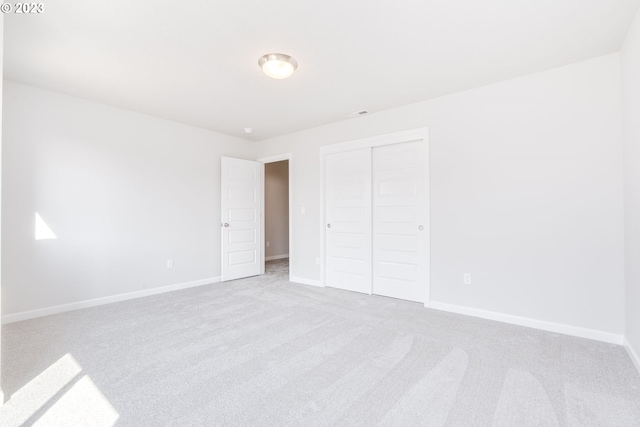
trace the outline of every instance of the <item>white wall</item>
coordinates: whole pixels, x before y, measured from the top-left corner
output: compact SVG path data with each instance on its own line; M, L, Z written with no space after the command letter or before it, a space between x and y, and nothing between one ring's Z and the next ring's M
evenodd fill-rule
M265 258L284 256L289 254L289 188L288 171L289 163L286 159L285 161L274 162L265 164L265 244L269 241L269 246L265 248Z
M267 140L260 145L260 156L292 152L292 222L291 275L312 280L320 280L320 268L314 261L320 254L320 179L319 146L425 126L430 128L431 238L431 280L433 301L553 322L617 334L623 333L624 280L620 66L618 53L588 61L362 117ZM473 285L465 286L462 279L465 272L473 273Z
M0 242L2 238L1 225L2 211L1 207L2 191L2 137L1 133L2 127L2 103L0 103ZM0 16L0 63L3 63L3 45L4 47L3 38L4 16ZM2 271L1 252L0 255L0 319L3 313L2 308L2 295L3 291L2 282ZM3 86L3 80L2 76L3 72L3 67L0 67L0 100L2 96ZM4 404L4 396L1 383L0 381L0 405ZM1 356L2 352L1 349L2 333L0 324L0 373L2 368ZM1 250L1 244L0 246L0 252Z
M63 304L220 276L220 155L249 158L250 143L217 133L5 81L4 104L3 190L2 195L3 217L3 315ZM34 240L34 216L37 211L57 236L56 240ZM166 269L167 259L174 260L174 269Z
M640 359L637 358L640 353L640 12L638 12L633 25L627 37L621 53L624 151L625 225L626 321L626 328L625 335L628 342L635 350L637 366L640 370Z

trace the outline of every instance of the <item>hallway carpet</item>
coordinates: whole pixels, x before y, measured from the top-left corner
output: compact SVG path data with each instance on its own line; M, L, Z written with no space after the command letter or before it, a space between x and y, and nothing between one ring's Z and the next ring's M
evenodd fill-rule
M5 325L3 331L3 386L9 400L0 411L0 425L123 426L495 426L640 426L640 378L623 347L423 308L422 304L325 288L318 288L287 282L287 260L270 262L265 276L215 284Z

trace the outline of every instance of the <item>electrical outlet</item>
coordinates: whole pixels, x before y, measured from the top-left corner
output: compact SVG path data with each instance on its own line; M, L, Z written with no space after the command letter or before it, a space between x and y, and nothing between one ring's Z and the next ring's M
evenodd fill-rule
M463 277L464 283L464 284L469 285L471 284L471 274L469 273L465 273Z
M173 267L173 261L174 260L170 259L168 260L167 260L166 264L166 268L168 269L172 269Z
M315 259L316 265L320 265L320 257L316 257Z
M301 215L305 215L306 213L306 209L305 207L301 207L300 210Z
M266 241L266 247L269 247L270 246L270 242L268 241Z

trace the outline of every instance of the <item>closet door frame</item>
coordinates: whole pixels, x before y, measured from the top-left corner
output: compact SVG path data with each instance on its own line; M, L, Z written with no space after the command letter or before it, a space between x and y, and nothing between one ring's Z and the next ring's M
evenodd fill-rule
M430 171L428 129L425 127L372 137L360 139L323 146L320 149L321 164L320 179L321 190L320 195L320 210L321 218L320 225L321 247L320 259L321 281L322 286L326 286L325 270L326 264L326 247L325 228L326 224L325 197L325 158L327 154L337 153L366 148L372 149L376 147L415 141L421 141L425 146L425 164L427 168L427 173L425 174L426 200L426 207L425 230L427 234L426 257L426 267L428 272L425 285L425 307L430 307L431 303L430 280L430 243L431 239L430 228L430 190L429 181Z

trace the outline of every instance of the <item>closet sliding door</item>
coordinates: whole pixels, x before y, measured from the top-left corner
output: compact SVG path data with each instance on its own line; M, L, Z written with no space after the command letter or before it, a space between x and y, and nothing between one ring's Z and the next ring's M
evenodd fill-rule
M371 225L372 221L371 210L371 149L367 148L325 155L325 245L325 285L352 291L371 294L372 263L371 254Z
M427 275L427 249L428 235L427 224L426 147L422 141L415 141L377 147L372 148L373 204L373 243L372 247L373 269L373 294L421 302L425 302L427 295L426 285Z
M323 277L325 285L342 289L420 302L429 305L429 209L427 128L327 146L322 149L324 190Z

